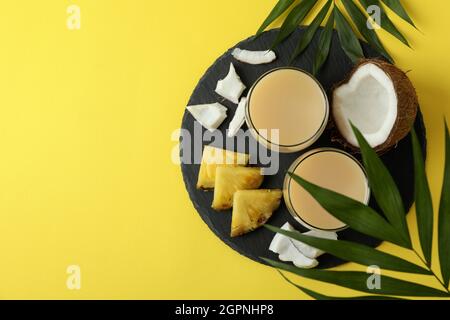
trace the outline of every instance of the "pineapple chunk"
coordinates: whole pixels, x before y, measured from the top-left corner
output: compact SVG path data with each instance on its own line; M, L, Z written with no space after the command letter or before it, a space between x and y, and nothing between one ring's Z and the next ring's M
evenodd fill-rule
M231 151L215 148L207 145L204 149L199 174L197 185L197 189L211 189L215 187L215 182L216 168L220 166L229 166L233 167L238 166L246 166L249 161L249 155L241 153L236 153Z
M233 202L233 196L235 192L239 190L256 189L260 187L263 181L263 177L260 168L238 167L217 167L216 174L214 197L212 208L216 210L222 210L231 209Z
M282 195L282 190L243 190L241 191L237 191L234 196L232 221L231 230L231 237L236 237L245 234L254 230L265 224L272 215L273 212L280 206Z

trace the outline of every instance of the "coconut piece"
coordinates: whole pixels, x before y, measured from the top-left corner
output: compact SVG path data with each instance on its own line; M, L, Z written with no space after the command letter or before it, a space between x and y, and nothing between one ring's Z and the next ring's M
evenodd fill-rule
M227 108L219 103L214 103L212 104L204 104L200 105L188 106L187 109L192 115L200 124L211 132L217 129L223 122L227 116Z
M298 247L295 243L299 241L295 240L278 233L277 233L273 239L270 245L269 250L273 252L278 254L281 261L289 262L293 262L296 267L308 269L314 268L318 265L318 261L314 258L311 258L305 255ZM288 223L282 226L282 230L293 231L297 231Z
M313 259L315 259L324 254L325 253L321 250L317 249L302 242L295 240L293 240L294 245L307 257ZM338 238L337 233L333 232L319 231L313 230L302 234L304 235L319 238L331 240L337 240Z
M240 128L241 128L245 121L245 107L247 102L247 98L243 97L240 101L233 118L229 125L228 132L228 137L234 137L237 133Z
M232 52L232 56L239 61L250 64L256 65L269 63L273 61L277 58L275 53L271 50L261 51L257 51L243 50L239 48L235 48Z
M228 75L223 79L218 81L217 86L215 91L220 95L226 99L236 104L239 104L239 99L246 88L246 87L241 80L234 67L233 63L230 63L230 67Z
M317 258L324 254L324 252L297 240L285 236L281 234L277 233L271 243L269 250L278 254L281 261L292 261L297 266L303 268L313 268L318 265ZM335 232L318 231L314 230L302 234L304 235L331 240L336 240L339 238ZM298 231L288 223L285 223L281 229L293 232Z
M324 252L297 240L289 238L292 243L298 250L302 252L302 254L311 259L315 259L324 254ZM312 230L302 234L304 235L314 237L331 240L338 240L338 235L334 232L320 231ZM288 223L286 223L282 228L282 229L293 232L298 231Z
M359 146L351 127L350 122L354 124L362 133L368 142L377 152L382 153L394 146L410 132L418 111L418 100L416 92L411 82L405 73L393 65L383 61L374 59L368 59L362 61L351 73L349 77L334 89L332 109L334 122L339 134L334 134L333 139L356 150Z
M276 248L274 248L278 254L278 258L282 261L287 262L292 262L295 266L299 268L310 269L317 267L319 263L316 259L311 259L302 254L292 243L289 238L282 238L278 243Z
M318 265L318 261L315 259L311 259L307 257L292 244L292 239L280 234L276 234L270 245L269 250L277 254L280 260L286 262L292 262L296 266L300 268L309 269L314 268Z

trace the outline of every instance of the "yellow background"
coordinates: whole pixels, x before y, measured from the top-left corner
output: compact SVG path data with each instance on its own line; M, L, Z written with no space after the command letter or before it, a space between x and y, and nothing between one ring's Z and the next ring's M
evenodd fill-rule
M306 297L279 277L276 271L248 260L231 250L213 235L194 210L185 191L179 167L171 163L172 133L180 125L185 105L196 83L215 58L239 41L253 34L274 4L276 0L185 0L163 1L135 0L28 0L2 1L0 15L0 298L171 298L298 299ZM418 91L428 130L429 144L428 169L435 201L439 199L443 162L443 115L450 117L450 43L448 39L450 2L446 0L422 1L403 1L422 32L394 19L415 47L412 51L382 32L382 38L401 68L408 71ZM82 288L78 292L66 289L66 268L72 264L81 266ZM81 31L66 28L67 8L71 3L81 7ZM326 293L348 295L352 291L296 278L307 287ZM384 244L383 249L417 261L414 257L393 246ZM423 277L405 277L435 286L437 281ZM415 214L407 218L415 231ZM353 264L338 269L365 269Z

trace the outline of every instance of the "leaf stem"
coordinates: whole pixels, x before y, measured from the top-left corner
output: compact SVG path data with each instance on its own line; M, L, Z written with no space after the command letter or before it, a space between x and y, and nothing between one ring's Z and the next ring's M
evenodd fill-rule
M441 284L445 291L449 292L450 294L450 290L446 287L444 283L436 274L423 258L420 255L417 251L416 249L412 249L412 250L416 255L422 262L431 273L437 281Z

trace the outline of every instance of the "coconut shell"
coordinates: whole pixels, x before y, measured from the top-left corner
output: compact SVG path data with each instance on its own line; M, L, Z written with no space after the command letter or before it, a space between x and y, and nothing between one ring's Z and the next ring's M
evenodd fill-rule
M405 72L404 72L397 67L387 62L377 59L364 59L352 70L345 80L335 85L333 91L343 85L348 83L358 69L362 66L370 63L379 67L389 76L393 83L398 101L398 111L397 118L391 131L386 141L382 144L374 148L378 154L382 154L395 147L399 141L405 138L411 130L414 124L418 111L419 106L417 93L412 83ZM360 149L347 142L340 132L335 124L333 117L331 117L330 125L332 132L332 140L341 144L346 148L355 153L359 153Z

